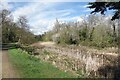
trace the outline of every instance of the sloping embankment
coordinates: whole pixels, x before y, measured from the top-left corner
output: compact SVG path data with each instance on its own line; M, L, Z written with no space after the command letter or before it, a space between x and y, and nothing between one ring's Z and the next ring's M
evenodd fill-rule
M36 57L39 57L45 60L50 62L50 60L53 64L53 65L57 66L66 70L72 70L76 72L78 72L78 75L79 74L83 74L78 71L82 71L86 76L93 76L91 77L97 76L102 77L100 76L105 77L114 77L113 74L115 68L118 63L117 60L118 62L118 55L115 53L108 53L103 51L97 50L86 49L85 47L81 47L77 48L73 47L66 47L56 46L52 44L53 45L48 45L40 44L36 46L45 46L43 47L42 48L43 52L45 51L52 52L49 54L44 55L46 56L42 56L45 54L41 54L38 56ZM37 52L41 52L41 48L40 51L38 48Z

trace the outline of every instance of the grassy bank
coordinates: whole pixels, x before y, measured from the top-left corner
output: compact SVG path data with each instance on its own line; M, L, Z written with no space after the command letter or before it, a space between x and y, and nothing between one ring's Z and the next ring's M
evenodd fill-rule
M60 70L52 65L41 60L36 59L38 58L32 57L24 52L21 53L21 51L17 49L10 49L9 51L9 55L12 63L17 69L19 72L21 76L21 77L26 78L61 78L72 77L76 77L74 76L73 75L73 74L66 72Z

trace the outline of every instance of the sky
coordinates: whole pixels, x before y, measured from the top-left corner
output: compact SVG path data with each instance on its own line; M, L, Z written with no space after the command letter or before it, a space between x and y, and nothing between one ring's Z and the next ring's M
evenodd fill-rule
M6 1L1 3L3 9L4 8L8 9L13 13L11 13L14 17L14 21L16 22L20 15L21 16L26 16L29 22L28 24L30 25L30 31L36 35L43 34L43 33L48 31L52 29L57 18L58 20L59 21L67 22L70 21L81 21L83 20L83 16L85 16L89 15L92 10L88 8L87 9L88 3L89 2L57 2L59 1L51 2L47 2L43 1L37 2L33 1L35 2L30 1L32 2L25 1L21 2L11 1ZM94 0L90 0L92 1Z

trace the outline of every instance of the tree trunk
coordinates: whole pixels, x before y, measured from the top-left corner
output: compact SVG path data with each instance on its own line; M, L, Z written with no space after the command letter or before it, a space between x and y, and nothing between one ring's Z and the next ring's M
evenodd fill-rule
M93 26L91 33L90 34L90 38L89 36L90 41L92 41L93 33L95 28Z
M116 32L114 31L116 31L115 24L113 24L113 41L116 42L117 40Z

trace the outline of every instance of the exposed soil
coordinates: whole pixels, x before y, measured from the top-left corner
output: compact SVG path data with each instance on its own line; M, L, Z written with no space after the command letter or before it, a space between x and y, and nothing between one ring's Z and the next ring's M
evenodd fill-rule
M4 51L2 51L2 78L19 78L20 77L15 69L11 63L9 58L8 51L6 50Z
M0 79L2 79L2 51L0 49Z

